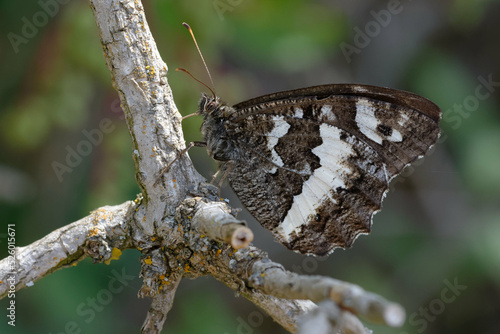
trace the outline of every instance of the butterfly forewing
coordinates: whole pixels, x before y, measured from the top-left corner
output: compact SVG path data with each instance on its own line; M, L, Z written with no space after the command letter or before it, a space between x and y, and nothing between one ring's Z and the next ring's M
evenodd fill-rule
M360 233L369 233L373 214L379 210L390 179L399 173L405 166L424 154L439 136L440 109L431 102L414 94L380 87L357 85L326 85L272 94L237 104L223 119L227 133L225 139L234 147L231 162L223 165L222 169L229 168L228 179L234 191L253 216L288 248L303 253L319 255L329 254L335 247L349 247ZM206 138L210 141L210 133Z

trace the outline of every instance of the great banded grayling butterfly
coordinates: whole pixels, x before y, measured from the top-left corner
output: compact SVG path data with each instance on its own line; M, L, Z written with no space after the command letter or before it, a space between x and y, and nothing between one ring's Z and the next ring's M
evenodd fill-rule
M198 112L203 118L201 129L208 152L214 159L221 162L219 171L227 180L248 211L284 245L290 249L305 254L326 255L338 247L349 247L358 235L370 232L373 214L379 211L391 179L400 173L404 167L424 155L437 140L440 134L439 123L442 112L434 103L413 93L375 86L352 84L331 84L275 93L255 98L229 107L216 96L202 95Z

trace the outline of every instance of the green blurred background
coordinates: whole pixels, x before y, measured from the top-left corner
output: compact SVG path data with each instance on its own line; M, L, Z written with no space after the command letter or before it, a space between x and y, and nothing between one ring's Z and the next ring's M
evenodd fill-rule
M208 79L188 32L180 25L184 21L191 23L214 79L218 95L231 104L271 92L328 83L364 83L413 91L436 102L444 112L442 140L426 158L394 180L381 212L375 216L372 235L360 237L350 250L337 250L327 259L312 259L287 251L246 214L242 214L256 234L254 244L268 251L271 257L295 272L325 275L352 282L404 305L409 317L403 328L393 329L366 324L377 333L500 333L500 125L499 102L500 78L500 2L492 0L315 1L183 0L144 0L147 19L164 60L170 68L169 78L177 105L183 116L196 111L200 92L206 89L184 74L172 70L182 66L207 83ZM95 23L87 1L75 0L54 7L56 1L0 1L0 218L0 257L7 256L6 224L15 224L17 246L28 245L53 230L81 218L99 206L117 204L134 198L139 189L135 182L130 140L104 60ZM110 265L92 265L88 259L75 267L56 272L16 294L16 328L9 327L5 316L8 299L0 300L0 333L76 333L75 328L84 333L138 333L150 302L135 297L140 286L138 251L130 250ZM173 309L169 315L164 333L286 333L258 308L209 277L181 283ZM111 120L112 128L75 167L58 177L53 167L54 162L65 163L66 154L86 140L85 132L98 129L101 120ZM199 172L209 178L217 168L203 149L195 148L189 152ZM189 118L183 124L187 141L200 140L200 117ZM108 287L117 273L133 276L119 293L108 294ZM235 207L241 206L227 187L222 191ZM368 39L356 36L367 28Z

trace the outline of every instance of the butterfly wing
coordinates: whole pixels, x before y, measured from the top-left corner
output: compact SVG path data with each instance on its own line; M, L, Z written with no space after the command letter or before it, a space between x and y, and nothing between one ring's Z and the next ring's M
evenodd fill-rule
M359 234L369 233L373 214L379 210L390 180L407 165L423 155L437 141L439 134L440 109L431 102L417 95L403 91L364 85L325 85L267 95L234 105L235 111L227 119L232 139L239 152L239 158L226 165L231 186L241 201L255 218L265 227L271 231L280 242L292 250L307 254L326 255L338 247L349 247Z

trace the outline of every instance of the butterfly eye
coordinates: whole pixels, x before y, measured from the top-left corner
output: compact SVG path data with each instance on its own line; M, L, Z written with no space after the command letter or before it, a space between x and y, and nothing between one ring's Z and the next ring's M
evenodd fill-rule
M211 100L209 101L208 101L204 108L206 112L210 114L211 113L217 109L217 105L216 101Z

